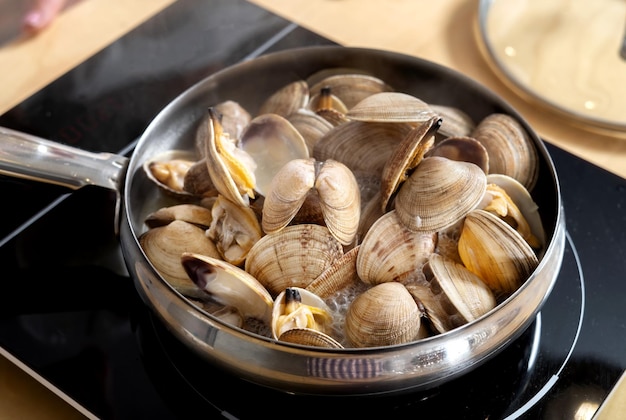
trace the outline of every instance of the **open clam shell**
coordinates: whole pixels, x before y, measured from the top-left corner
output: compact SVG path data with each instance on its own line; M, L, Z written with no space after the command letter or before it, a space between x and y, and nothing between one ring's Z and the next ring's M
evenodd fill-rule
M498 300L505 298L516 290L530 275L538 265L538 259L534 251L519 233L499 217L485 210L475 209L466 216L458 244L459 255L464 265L484 281L494 293Z
M324 223L336 239L343 245L352 244L358 229L361 205L360 200L360 187L354 175L346 166L341 163L330 159L324 162L318 162L311 158L309 159L295 159L288 162L280 169L272 181L262 209L262 228L267 233L275 233L287 226L301 209L311 191L315 190L314 200L309 203L316 203L323 218Z
M239 206L220 195L215 201L211 210L212 218L212 222L205 234L215 243L220 254L224 260L234 265L242 265L250 249L263 235L262 229L255 213L250 207L245 207Z
M182 253L188 251L220 258L220 254L212 241L206 237L204 229L182 220L175 220L168 224L150 229L140 236L139 241L148 259L169 284L185 296L196 297L203 296L198 288L189 278L181 264L180 259Z
M256 165L253 159L239 147L237 141L223 131L218 112L213 108L208 109L207 129L208 133L205 145L206 164L209 174L214 186L223 196L240 205L245 206L249 205L249 199L254 197L254 190L256 186L256 179L254 173Z
M293 329L303 329L314 330L326 334L331 332L333 323L331 310L321 298L308 290L297 287L289 287L282 291L274 300L271 323L272 334L275 339L281 339L283 333Z
M179 259L188 276L206 296L208 295L213 300L225 306L236 308L245 318L253 318L270 324L273 305L273 300L268 292L255 278L239 268L220 259L194 253L184 252Z
M485 147L474 138L467 136L456 136L452 137L448 137L436 144L433 148L428 151L427 156L438 156L445 157L452 160L463 161L473 163L480 167L487 175L489 172L489 156Z
M270 184L277 172L288 162L294 159L305 159L309 157L308 147L304 139L298 130L284 117L277 114L262 114L252 119L242 135L241 142L241 149L253 159L254 165L255 191L266 196Z
M395 149L412 129L409 123L398 124L375 123L355 121L349 121L335 127L324 135L316 144L313 150L313 157L320 161L331 159L341 162L355 172L368 172L380 174L387 161Z
M536 247L540 254L545 250L546 240L546 233L540 216L539 207L525 187L520 182L509 176L500 174L491 174L486 177L489 184L494 184L503 189L510 198L521 214L524 220L528 225L531 234L536 240Z
M433 117L428 120L419 124L407 134L399 145L393 149L393 152L386 161L382 171L381 186L381 209L385 212L392 196L414 168L418 165L433 145L435 140L435 134L441 122L440 117Z
M165 152L146 161L143 165L143 169L148 178L164 192L169 195L182 200L189 200L194 196L184 188L185 178L186 174L195 163L196 159L194 154L186 151L178 150L173 150Z
M430 288L434 295L441 300L441 307L445 309L447 313L446 331L475 320L495 307L496 300L492 291L478 276L468 270L461 264L437 254L433 254L425 266L426 278L429 282Z

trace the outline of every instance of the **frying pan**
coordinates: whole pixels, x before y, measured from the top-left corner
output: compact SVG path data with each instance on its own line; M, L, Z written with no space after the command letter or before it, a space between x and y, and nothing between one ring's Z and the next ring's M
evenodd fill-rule
M0 129L2 142L0 173L63 185L74 189L93 184L117 191L119 196L119 238L126 265L141 298L175 337L208 362L221 366L229 372L251 382L290 393L346 395L391 394L427 389L451 380L473 369L492 357L517 338L533 321L553 288L562 262L565 243L565 225L557 174L545 145L520 114L502 99L480 84L455 71L415 57L382 50L326 46L292 49L266 55L233 66L213 74L186 90L162 110L147 127L130 158L113 154L87 152L7 129ZM448 332L407 344L364 349L320 349L292 344L285 344L227 325L199 308L170 286L151 265L139 244L138 237L146 230L144 219L151 212L169 203L142 171L142 164L147 160L169 150L182 149L193 150L195 131L207 108L228 99L237 101L254 115L263 100L279 88L290 82L303 79L318 71L331 68L350 68L365 71L387 82L397 90L414 95L427 102L458 107L476 121L494 112L505 113L515 117L529 133L539 155L539 179L530 193L539 207L548 242L538 267L519 289L493 310L476 320Z

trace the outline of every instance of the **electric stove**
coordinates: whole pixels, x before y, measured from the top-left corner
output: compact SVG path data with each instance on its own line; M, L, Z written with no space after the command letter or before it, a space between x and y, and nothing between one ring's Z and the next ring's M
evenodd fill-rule
M113 192L90 186L71 193L61 187L1 176L5 221L0 227L0 259L3 291L0 295L0 346L90 413L99 418L183 418L196 414L209 418L253 418L266 411L270 416L307 418L381 413L394 418L436 417L447 418L591 418L626 368L626 311L622 302L626 291L626 181L548 143L560 179L566 219L567 241L562 267L550 297L528 330L494 357L462 377L432 389L392 396L344 397L293 395L251 384L207 364L172 337L140 299L126 270L114 229L115 198ZM180 0L0 117L0 125L92 151L107 151L129 155L137 138L160 109L189 86L221 68L272 51L299 46L333 44L326 39L242 0Z

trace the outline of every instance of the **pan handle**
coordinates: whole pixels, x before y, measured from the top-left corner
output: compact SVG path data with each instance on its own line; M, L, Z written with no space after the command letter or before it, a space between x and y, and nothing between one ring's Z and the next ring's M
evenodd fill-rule
M0 126L0 174L64 186L75 190L87 185L94 185L116 190L119 194L122 190L124 177L128 163L127 157L110 153L93 153L6 128Z

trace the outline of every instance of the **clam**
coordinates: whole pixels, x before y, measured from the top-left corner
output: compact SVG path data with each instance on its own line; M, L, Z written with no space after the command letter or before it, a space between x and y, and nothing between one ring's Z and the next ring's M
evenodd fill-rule
M294 126L302 136L307 146L309 152L309 156L313 156L313 152L315 145L326 133L332 129L333 125L321 116L307 109L301 109L294 113L290 114L287 118L290 123Z
M230 200L242 206L248 206L250 198L254 198L254 190L256 186L256 179L254 173L256 164L250 155L238 146L237 141L224 132L219 119L219 115L215 109L209 107L208 129L208 134L206 144L206 165L213 184L218 192Z
M476 125L473 119L464 111L457 107L439 104L435 104L431 103L430 106L433 110L436 113L441 117L442 121L441 126L438 131L439 136L443 138L461 136L459 137L470 136Z
M325 86L320 89L319 92L311 96L309 103L307 104L307 108L317 113L317 112L325 110L333 110L340 114L347 114L348 108L340 98L333 94L331 87Z
M166 152L147 161L143 165L143 169L149 179L157 185L163 192L180 199L187 200L193 196L184 189L184 179L187 172L195 162L195 156L188 152L175 150Z
M250 250L245 262L245 270L260 281L269 291L275 297L287 287L296 287L305 288L336 260L343 255L343 248L326 227L312 224L301 224L284 227L281 231L263 236Z
M251 117L250 113L237 102L231 100L227 100L214 106L214 108L217 113L224 132L229 134L230 138L237 140L240 138L241 134L250 121ZM208 135L209 114L207 113L201 120L196 130L195 141L196 150L200 156L204 157L206 152L206 143Z
M310 89L312 95L318 95L322 89L328 89L349 109L353 107L363 99L374 94L393 90L387 83L380 79L371 75L355 73L343 73L328 75L314 82Z
M271 95L261 104L258 115L269 114L276 114L285 117L305 107L309 101L309 87L306 81L302 80L297 80L286 85L279 89Z
M518 289L522 282L526 280L538 265L538 258L530 246L519 233L499 217L485 210L477 209L472 211L466 216L458 244L459 255L464 265L486 283L494 293L498 301L506 297Z
M341 349L345 347L331 336L320 332L320 331L308 328L295 328L286 331L280 335L280 341L282 342L324 348Z
M289 287L280 293L274 301L271 323L272 334L275 339L279 339L286 331L294 329L303 329L314 330L326 334L331 332L333 323L331 311L322 299L317 296L313 293L304 289L296 287Z
M419 124L407 134L399 145L393 149L391 156L387 159L383 168L381 182L381 209L385 211L392 196L398 188L406 179L410 172L420 163L424 156L434 144L435 134L441 122L440 117L433 117L428 120Z
M188 276L204 295L214 301L228 307L236 308L244 318L253 318L269 324L271 320L273 301L267 290L253 277L241 269L218 258L214 258L204 255L188 252L184 252L180 258L180 262Z
M214 184L209 173L206 161L206 157L197 161L191 165L184 176L183 185L183 190L196 197L216 197L219 193Z
M225 323L240 328L246 328L246 321L237 308L230 306L225 306L218 303L207 300L194 299L190 299L190 301L203 310L208 313L219 319Z
M426 262L435 249L437 235L433 232L418 232L408 229L399 219L394 209L379 218L371 227L361 242L356 262L356 267L359 278L364 282L371 285L386 282L403 280L417 270Z
M400 219L409 229L417 231L437 231L448 227L456 223L479 204L486 190L486 175L479 167L472 163L456 161L441 157L435 156L424 158L414 171L399 189L395 201L395 208Z
M544 229L540 215L538 206L526 188L518 181L511 177L500 174L492 174L487 176L487 180L488 184L494 184L501 188L521 214L516 214L514 222L508 222L519 231L519 226L525 223L529 226L530 232L521 233L524 238L534 237L529 242L533 248L541 250L545 249L546 239L546 233Z
M315 145L313 151L313 157L321 161L332 159L343 163L354 172L367 172L379 174L395 149L412 129L411 125L407 123L397 124L371 123L356 121L351 121L335 127L324 135Z
M495 113L488 116L478 123L471 136L480 142L486 149L489 155L489 173L504 174L516 179L526 188L531 191L538 177L538 159L537 152L524 128L518 121L508 114Z
M405 122L416 123L428 121L430 118L438 116L428 104L415 96L400 92L382 92L368 96L352 107L349 110L346 116L351 120L370 122Z
M211 210L212 216L212 222L206 232L207 236L215 243L220 254L224 260L234 265L239 265L243 263L250 249L263 235L260 224L255 213L251 208L238 206L221 195L215 201Z
M449 137L437 143L433 148L428 151L427 156L438 156L445 157L452 160L463 161L473 163L480 167L486 174L489 173L489 156L485 147L474 138L467 136L456 136Z
M318 162L311 158L309 159L294 159L283 166L273 179L263 205L262 228L267 233L274 233L288 225L301 208L310 191L314 188L317 194L320 211L325 224L333 235L342 245L349 245L355 238L359 222L360 212L360 193L359 186L353 174L345 165L333 160Z
M495 307L496 301L493 292L479 277L457 262L437 254L432 254L424 268L430 289L435 297L440 300L440 307L446 311L446 320L443 332L465 324L478 318L485 314Z
M530 226L522 213L515 203L505 190L496 184L491 183L487 185L487 189L485 197L486 205L482 209L490 212L501 218L514 228L533 248L538 249L542 246L539 239L532 233Z
M181 255L187 251L210 256L219 259L220 255L214 243L206 237L204 229L198 227L190 223L180 220L175 220L166 225L150 229L141 235L139 239L140 244L146 256L155 268L171 286L185 296L194 297L202 296L202 292L197 287L189 278L182 266L180 260Z
M256 163L253 171L256 182L254 189L262 195L267 195L269 184L281 167L293 159L305 159L309 157L308 146L299 131L285 118L277 114L265 114L254 117L242 135L241 142L241 148Z
M323 299L327 299L338 293L354 287L360 288L361 282L358 276L356 268L356 261L360 246L358 245L353 248L337 259L306 287L306 290L313 293Z
M196 204L188 203L184 203L161 208L151 213L144 219L144 223L150 228L166 225L176 220L181 220L192 224L204 229L208 229L213 219L210 209Z
M395 345L410 342L416 339L420 332L422 312L416 302L403 284L396 282L387 282L376 285L357 296L349 307L345 322L345 331L347 339L354 347L371 347Z

